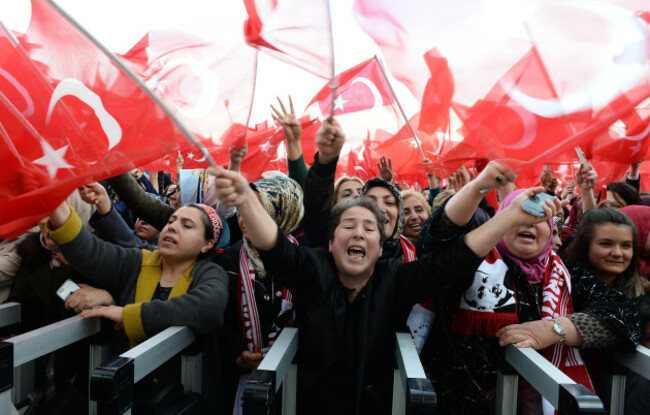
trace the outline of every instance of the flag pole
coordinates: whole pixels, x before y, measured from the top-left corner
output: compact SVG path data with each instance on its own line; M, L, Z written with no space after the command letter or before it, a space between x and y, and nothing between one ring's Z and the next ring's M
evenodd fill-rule
M374 58L378 64L384 78L402 115L409 130L419 150L423 160L426 158L424 154L419 141L416 135L414 130L411 125L397 97L384 69L382 62L378 58L375 54Z
M330 112L329 119L333 119L335 108L334 100L335 102L338 86L338 78L336 77L335 64L334 48L333 31L332 16L331 9L331 2L332 1L328 0L328 12L327 16L329 25L329 34L331 58L331 77L330 88L332 92L331 97L330 108Z

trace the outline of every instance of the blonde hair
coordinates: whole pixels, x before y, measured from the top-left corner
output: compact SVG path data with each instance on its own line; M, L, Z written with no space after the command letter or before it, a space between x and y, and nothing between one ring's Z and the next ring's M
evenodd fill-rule
M333 204L335 204L339 201L337 199L338 191L341 185L349 181L354 181L358 182L362 187L364 184L363 180L358 177L354 176L341 176L335 183L334 187L333 200Z
M420 201L427 211L427 215L430 215L432 210L425 197L419 192L409 189L401 191L402 200L404 201L409 197L414 197Z
M449 190L444 190L439 193L433 200L432 209L435 210L450 197L455 194L454 190L447 189Z

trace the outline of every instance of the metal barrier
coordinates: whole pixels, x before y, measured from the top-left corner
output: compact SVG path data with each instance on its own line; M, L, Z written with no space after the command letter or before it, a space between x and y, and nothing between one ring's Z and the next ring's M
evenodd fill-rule
M28 393L34 390L34 360L55 351L81 340L89 338L101 332L102 328L99 318L86 319L78 315L14 337L6 340L0 344L0 413L17 413L13 403L24 399ZM90 359L91 363L102 358L102 354L107 349L101 344L103 340L91 343ZM90 411L94 414L92 407L88 407Z
M559 414L604 414L604 408L600 399L583 385L577 384L536 351L531 348L518 348L513 345L505 347L505 355L502 367L497 373L496 413L503 415L516 414L517 406L518 377L522 376L552 405L557 409Z
M613 358L612 373L611 396L609 415L620 415L624 414L625 393L626 387L626 381L628 370L635 372L647 380L650 380L650 350L644 347L639 345L634 352L629 354L615 353Z
M243 395L243 412L247 415L256 414L271 414L277 403L275 399L278 391L282 386L282 396L281 411L282 415L295 415L296 409L297 367L293 362L298 346L298 328L285 328L275 342L257 369L249 377L246 383ZM393 414L434 414L437 401L431 382L427 379L421 364L411 337L409 333L396 333L396 343L395 354L398 367L395 371L393 387Z
M11 302L13 303L5 303L0 305L0 328L7 327L16 324L20 323L21 317L21 307L19 303Z
M191 329L185 326L174 326L168 328L126 352L96 367L91 376L90 389L90 400L97 403L98 412L104 414L130 414L132 409L135 384L167 361L185 350L195 342L195 334ZM201 393L201 381L202 353L182 355L182 364L181 381L186 391Z

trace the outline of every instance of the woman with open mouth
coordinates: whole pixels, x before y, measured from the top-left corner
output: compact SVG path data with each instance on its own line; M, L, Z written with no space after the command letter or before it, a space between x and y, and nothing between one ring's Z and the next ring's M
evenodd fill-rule
M576 262L563 262L552 250L552 221L548 212L553 204L558 211L565 202L555 198L544 202L541 207L547 214L547 219L530 225L505 225L507 232L495 234L491 249L483 262L475 271L471 285L457 295L442 295L436 298L436 325L420 356L434 383L440 413L457 413L488 414L493 412L497 366L504 346L533 347L575 381L593 390L593 385L582 359L572 360L572 365L565 364L567 359L580 353L577 347L584 348L630 350L640 341L639 317L633 303L622 294L604 282L593 272ZM475 228L474 214L485 190L505 185L514 180L515 173L491 161L481 174L432 214L430 226L440 243ZM540 395L526 382L519 382L518 413L536 414L541 412L544 405ZM511 192L501 203L495 217L478 228L489 226L498 219L500 213L513 208L521 210L521 197L543 192L543 187Z

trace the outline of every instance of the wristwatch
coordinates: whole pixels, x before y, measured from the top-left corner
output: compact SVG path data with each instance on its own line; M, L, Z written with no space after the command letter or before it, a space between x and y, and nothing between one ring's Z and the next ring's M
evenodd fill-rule
M560 343L564 343L566 340L567 334L565 330L561 324L557 319L551 319L552 322L553 320L553 330L558 334L562 336Z

